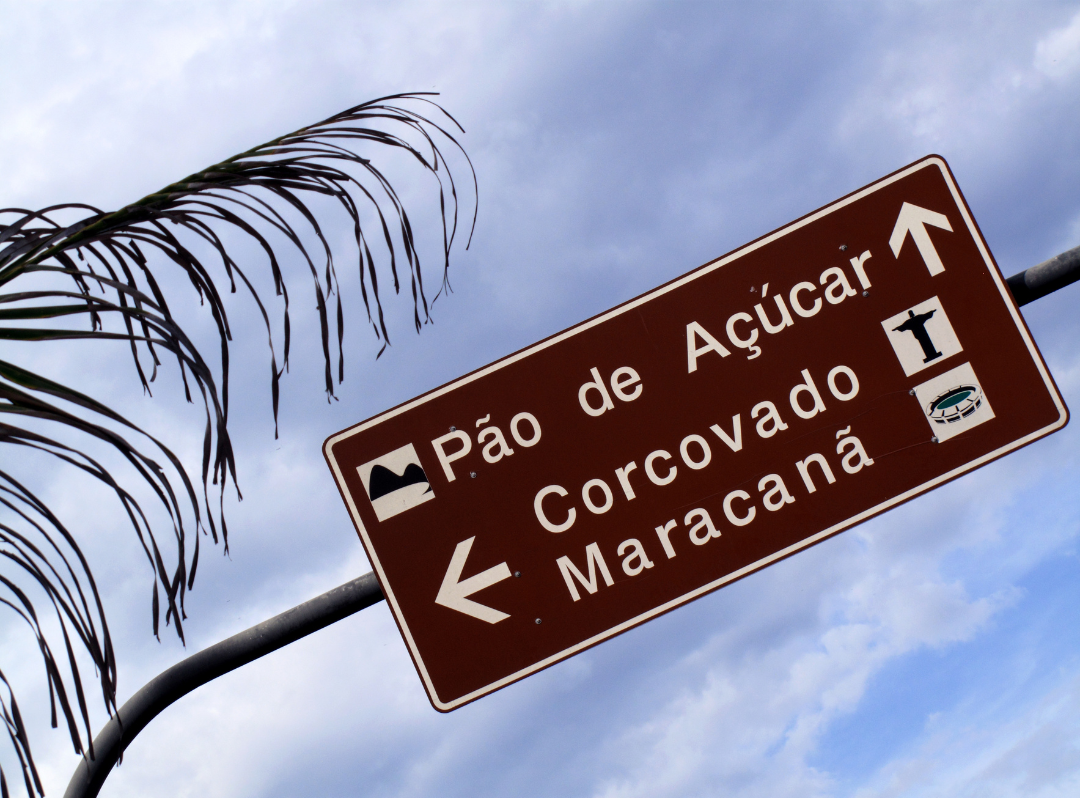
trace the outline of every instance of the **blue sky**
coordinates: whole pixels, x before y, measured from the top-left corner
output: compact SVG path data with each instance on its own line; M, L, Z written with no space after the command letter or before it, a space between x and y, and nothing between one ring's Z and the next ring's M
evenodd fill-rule
M188 609L189 648L149 630L150 579L136 543L106 498L72 476L40 468L40 487L79 530L103 589L119 659L121 700L176 660L370 569L319 450L326 436L650 289L931 152L946 157L998 262L1007 276L1080 243L1080 3L1029 2L747 3L3 3L0 18L0 194L6 207L81 201L112 209L235 152L384 93L434 90L463 126L480 185L479 219L472 249L456 251L452 294L435 304L434 324L411 334L407 299L392 304L394 345L381 358L357 311L340 402L324 402L312 316L298 300L295 320L303 339L283 391L280 440L273 440L265 350L250 303L233 302L234 324L248 326L235 347L235 432L244 502L230 504L231 557L207 550ZM851 531L447 716L432 710L385 605L379 605L207 686L160 715L130 749L102 795L548 796L1067 796L1080 790L1080 560L1080 435L1073 426ZM42 369L77 375L90 393L150 423L196 466L201 428L197 411L168 399L169 375L153 400L143 396L122 352L36 354ZM45 689L30 640L3 624L4 667L14 675L49 795L61 795L76 761L64 732L48 729ZM1070 407L1080 404L1076 286L1024 308L1024 315ZM25 668L9 666L9 651L26 651Z

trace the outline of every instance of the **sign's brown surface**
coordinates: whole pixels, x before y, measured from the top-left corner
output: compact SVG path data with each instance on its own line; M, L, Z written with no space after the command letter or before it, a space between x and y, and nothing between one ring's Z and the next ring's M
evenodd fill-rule
M1064 426L1069 414L945 163L931 156L632 301L327 439L324 452L434 707L448 711L778 560Z

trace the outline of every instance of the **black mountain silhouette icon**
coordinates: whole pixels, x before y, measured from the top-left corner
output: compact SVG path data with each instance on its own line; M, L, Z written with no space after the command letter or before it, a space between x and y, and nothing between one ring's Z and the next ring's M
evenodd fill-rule
M399 476L389 469L381 465L375 465L370 471L368 491L371 502L375 500L410 485L429 482L421 466L415 463L410 463L406 468L403 474ZM429 485L428 491L432 490Z

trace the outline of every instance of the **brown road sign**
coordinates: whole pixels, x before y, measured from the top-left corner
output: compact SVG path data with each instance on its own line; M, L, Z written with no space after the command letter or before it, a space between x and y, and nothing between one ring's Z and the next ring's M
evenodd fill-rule
M658 289L327 439L325 454L432 703L449 711L852 526L1064 426L1069 414L944 160L930 156Z

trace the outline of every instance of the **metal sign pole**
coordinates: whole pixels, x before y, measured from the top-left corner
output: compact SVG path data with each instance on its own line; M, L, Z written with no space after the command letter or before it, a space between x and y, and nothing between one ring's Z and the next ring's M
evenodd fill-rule
M1007 283L1018 305L1022 306L1068 285L1080 279L1080 245L1013 276L1007 279Z
M92 748L94 759L85 754L77 767L65 793L65 798L91 798L97 795L106 778L137 734L164 709L199 686L360 611L384 599L377 581L372 573L368 573L209 647L173 665L146 684L128 700L108 722L95 739Z
M384 596L373 573L368 573L182 660L151 680L126 702L95 738L93 747L94 757L85 756L76 769L65 793L65 798L94 798L125 749L148 723L167 707L199 686L383 600ZM1080 247L1075 247L1006 280L1019 306L1026 305L1080 279Z

